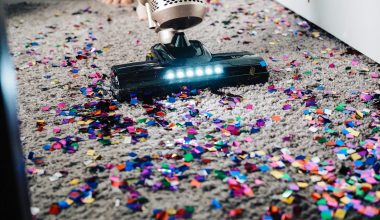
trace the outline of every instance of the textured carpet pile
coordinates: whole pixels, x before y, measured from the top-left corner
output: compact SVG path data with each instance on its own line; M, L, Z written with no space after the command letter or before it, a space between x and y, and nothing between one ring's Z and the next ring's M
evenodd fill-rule
M202 41L212 52L251 51L261 55L268 63L271 76L268 84L220 89L222 94L214 94L208 91L182 91L152 105L143 104L139 100L128 103L116 103L108 92L110 66L144 60L146 52L157 40L156 33L147 29L146 21L139 21L132 8L118 8L91 1L64 0L15 5L9 8L8 32L11 49L18 75L19 103L19 117L33 212L38 219L166 219L170 218L216 219L239 218L246 219L273 218L316 219L372 217L379 214L380 191L377 183L379 179L379 109L378 105L379 85L379 65L276 3L268 0L232 0L212 5L203 23L187 32L189 38Z

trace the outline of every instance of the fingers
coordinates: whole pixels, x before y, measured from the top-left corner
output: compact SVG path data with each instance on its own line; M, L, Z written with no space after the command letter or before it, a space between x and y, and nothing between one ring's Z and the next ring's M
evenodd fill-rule
M123 5L128 5L133 3L133 0L121 0L120 4Z
M119 5L120 4L120 0L113 0L112 3L114 5Z
M108 4L113 4L111 3L115 0L101 0L105 3Z

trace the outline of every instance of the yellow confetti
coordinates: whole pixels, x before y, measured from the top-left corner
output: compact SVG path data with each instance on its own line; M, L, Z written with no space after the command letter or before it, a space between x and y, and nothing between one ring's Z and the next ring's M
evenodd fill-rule
M360 116L358 117L363 118L364 116L362 112L358 110L356 110L356 116Z
M299 168L301 165L299 161L297 160L293 162L290 164L294 167Z
M166 211L169 215L173 215L176 214L176 210L172 208L167 208Z
M96 200L90 196L87 197L82 200L83 203L88 204L92 203Z
M334 215L335 218L340 219L344 219L346 214L346 211L342 209L337 209Z
M356 137L358 137L360 134L361 133L351 128L347 128L346 130L351 134Z
M111 49L108 47L104 47L103 46L102 51L107 52Z
M317 182L321 180L323 178L320 176L319 176L314 175L310 176L311 181L313 182Z
M269 160L274 161L278 161L282 158L279 156L274 156Z
M320 61L319 60L315 60L311 63L315 65L320 63Z
M325 182L319 182L316 184L320 187L326 187L327 186Z
M248 154L243 154L245 155L239 155L238 157L244 160L245 159L248 157Z
M282 201L285 203L290 205L291 204L292 204L295 198L294 196L291 196L287 198L282 198Z
M94 120L88 120L84 123L87 125L91 124Z
M358 160L362 158L358 153L353 153L355 154L351 154L351 156L350 156L352 160L355 160L353 161Z
M277 179L279 179L283 177L283 172L277 171L278 170L274 170L269 173Z
M68 198L64 201L66 201L68 205L72 205L74 202L74 201Z
M304 117L304 119L309 121L313 119L313 117L309 115L308 115Z
M351 202L351 199L347 197L343 197L340 199L340 203L341 202L345 204L347 204Z
M81 180L77 178L72 180L68 183L71 185L77 185L80 181Z
M87 151L87 155L90 156L94 156L95 154L95 150L91 149Z
M212 148L208 148L208 151L212 152L216 152L218 150L214 147L210 147Z
M256 151L255 154L259 156L264 156L265 154L265 152L261 150L260 151Z
M232 118L228 119L227 120L228 123L233 123L235 120Z
M103 157L100 155L96 155L92 158L95 160L99 160Z
M313 32L311 33L314 38L316 38L320 37L320 32Z
M300 188L304 188L308 187L308 183L304 182L297 182L297 184Z
M54 85L59 84L59 80L55 80L51 81L51 84Z
M345 191L354 192L356 190L356 186L354 185L348 185L344 187Z
M376 191L376 197L380 198L380 191Z

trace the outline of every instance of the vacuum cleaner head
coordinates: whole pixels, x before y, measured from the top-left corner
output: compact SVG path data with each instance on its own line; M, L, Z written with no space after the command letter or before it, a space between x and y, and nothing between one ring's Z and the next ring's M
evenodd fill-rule
M194 40L188 41L183 33L175 33L171 44L157 44L152 47L146 61L113 66L111 76L111 90L116 98L120 101L129 100L132 94L143 95L150 95L154 97L159 97L180 91L182 86L186 86L190 89L202 89L207 88L216 89L230 86L247 85L266 82L269 77L266 62L260 57L248 52L241 52L212 54L205 48L201 42Z
M161 43L153 46L145 61L114 66L112 67L111 82L111 89L115 97L120 101L127 100L136 95L134 94L155 97L159 97L180 91L183 86L187 86L188 89L201 89L206 88L217 89L222 87L244 85L267 82L269 76L266 63L261 57L248 52L226 53L212 54L205 48L201 42L195 40L189 41L186 37L182 30L193 27L202 21L207 10L207 6L204 0L139 0L139 3L146 6L148 18L149 27L155 29L160 39Z

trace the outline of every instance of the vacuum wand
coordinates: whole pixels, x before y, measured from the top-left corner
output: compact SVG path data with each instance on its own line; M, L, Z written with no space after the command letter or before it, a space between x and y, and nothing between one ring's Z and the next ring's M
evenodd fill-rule
M178 92L182 86L200 89L209 87L217 89L221 87L247 85L266 82L269 77L266 63L261 57L249 52L239 52L212 54L206 49L202 43L196 40L188 40L184 32L186 29L194 27L202 22L207 11L207 6L204 0L188 0L184 1L174 0L139 0L139 4L144 5L147 11L148 23L148 27L155 30L158 35L160 43L153 45L146 57L146 61L113 66L111 76L111 89L114 96L121 101L131 98L131 94L150 92L152 96L159 97L157 96L169 95L173 92Z
M146 7L149 27L151 29L155 29L159 36L161 43L167 44L170 43L172 38L177 31L184 30L195 26L202 22L207 10L207 6L201 1L197 0L180 1L172 0L139 0L139 3Z

